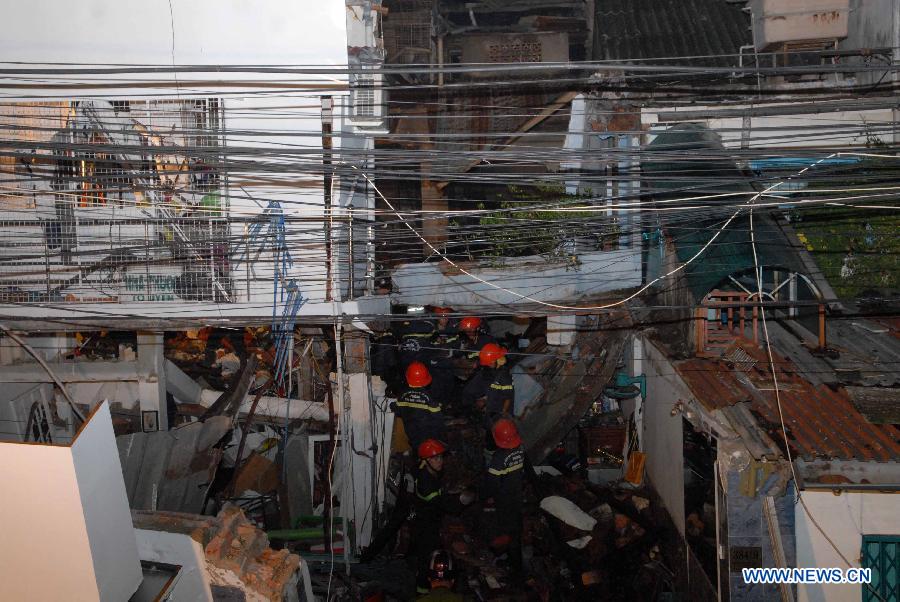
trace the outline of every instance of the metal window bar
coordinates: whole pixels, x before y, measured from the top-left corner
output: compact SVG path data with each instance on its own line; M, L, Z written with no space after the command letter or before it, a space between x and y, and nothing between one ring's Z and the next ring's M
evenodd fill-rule
M862 602L873 602L877 601L892 602L900 602L900 535L864 535L862 543L862 567L872 569L872 578L870 584L862 586Z

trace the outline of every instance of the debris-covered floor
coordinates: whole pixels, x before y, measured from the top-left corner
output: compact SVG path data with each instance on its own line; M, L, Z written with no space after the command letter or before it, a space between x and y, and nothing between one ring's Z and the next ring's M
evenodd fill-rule
M668 567L667 552L677 555L677 549L668 545L675 527L666 523L665 513L652 506L652 492L624 481L602 484L591 483L573 457L560 454L560 459L570 467L537 466L536 478L526 486L522 543L525 569L521 576L513 576L504 549L490 545L495 541L495 508L482 502L475 503L458 516L444 517L441 542L456 560L456 591L474 600L659 600L675 590L675 576ZM386 599L409 600L415 584L414 572L403 558L409 546L410 533L407 524L398 533L392 545L373 560L352 565L350 579L339 570L333 578L352 599L373 599L380 591ZM471 459L481 456L483 432L461 424L451 430L451 453L446 464L445 495L473 486L479 475L471 469Z
M406 519L417 462L409 450L393 448L387 479L389 506L380 514L379 527L399 517L382 537L383 546L359 556L343 549L344 524L336 507L332 518L326 512L329 414L299 419L278 418L261 411L248 417L245 401L261 395L289 396L328 408L335 342L320 327L294 333L293 377L276 387L271 384L281 361L269 329L208 329L167 334L164 355L201 389L222 392L211 402L191 403L169 396L173 431L146 434L125 412L118 417L119 445L132 509L215 514L230 503L239 506L250 521L266 532L273 548L295 552L308 561L315 596L340 600L410 600L416 597L416 569L408 557L413 530ZM683 566L675 529L640 475L630 474L622 453L630 439L620 403L641 393L637 382L621 380L622 339L613 323L587 318L585 331L567 345L548 346L545 320L495 320L496 339L514 351L510 361L518 391L514 413L530 457L523 491L522 572L513 571L503 535L498 529L498 509L481 495L459 513L444 515L439 543L455 560L455 591L474 600L661 600L679 588L673 567ZM445 496L479 490L486 463L484 421L469 408L450 407L445 415L447 448L442 481ZM134 342L104 332L81 340L76 354L90 360L132 357ZM457 392L472 372L471 362L460 361L455 374ZM397 396L399 375L387 374L389 399ZM313 448L307 441L317 436L325 445ZM305 475L309 469L315 473L307 484Z

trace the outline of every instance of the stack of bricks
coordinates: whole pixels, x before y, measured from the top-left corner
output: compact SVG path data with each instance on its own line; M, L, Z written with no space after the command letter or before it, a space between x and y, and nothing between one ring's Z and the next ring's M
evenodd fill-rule
M284 600L286 588L296 585L295 574L299 567L299 557L284 550L271 550L266 534L248 521L239 507L227 504L216 517L211 517L171 512L156 512L134 511L133 516L135 528L181 533L189 536L204 547L207 563L213 567L234 573L247 588L260 597L270 600Z

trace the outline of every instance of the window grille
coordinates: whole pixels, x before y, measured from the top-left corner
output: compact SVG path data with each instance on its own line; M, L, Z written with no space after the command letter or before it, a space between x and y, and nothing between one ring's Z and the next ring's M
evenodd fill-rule
M373 76L366 75L357 77L356 87L354 89L354 113L357 118L373 118L376 116L375 99L375 84Z
M232 300L229 255L229 213L216 150L221 144L221 103L214 100L169 100L27 104L0 103L0 120L18 125L7 142L12 149L38 147L18 163L0 162L0 173L11 193L0 197L0 302L109 303L200 301L228 302Z
M862 567L872 569L872 579L870 584L862 586L862 602L900 602L900 535L864 535L862 545Z

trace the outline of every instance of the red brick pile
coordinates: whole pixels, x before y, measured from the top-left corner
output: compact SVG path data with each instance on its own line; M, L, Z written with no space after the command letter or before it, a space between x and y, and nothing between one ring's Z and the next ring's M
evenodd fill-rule
M248 521L239 507L228 504L214 517L172 512L153 512L133 511L134 524L136 528L186 534L204 547L207 562L213 567L233 572L249 590L269 600L283 600L285 588L296 582L293 578L299 567L299 556L290 553L286 550L271 550L266 534Z

